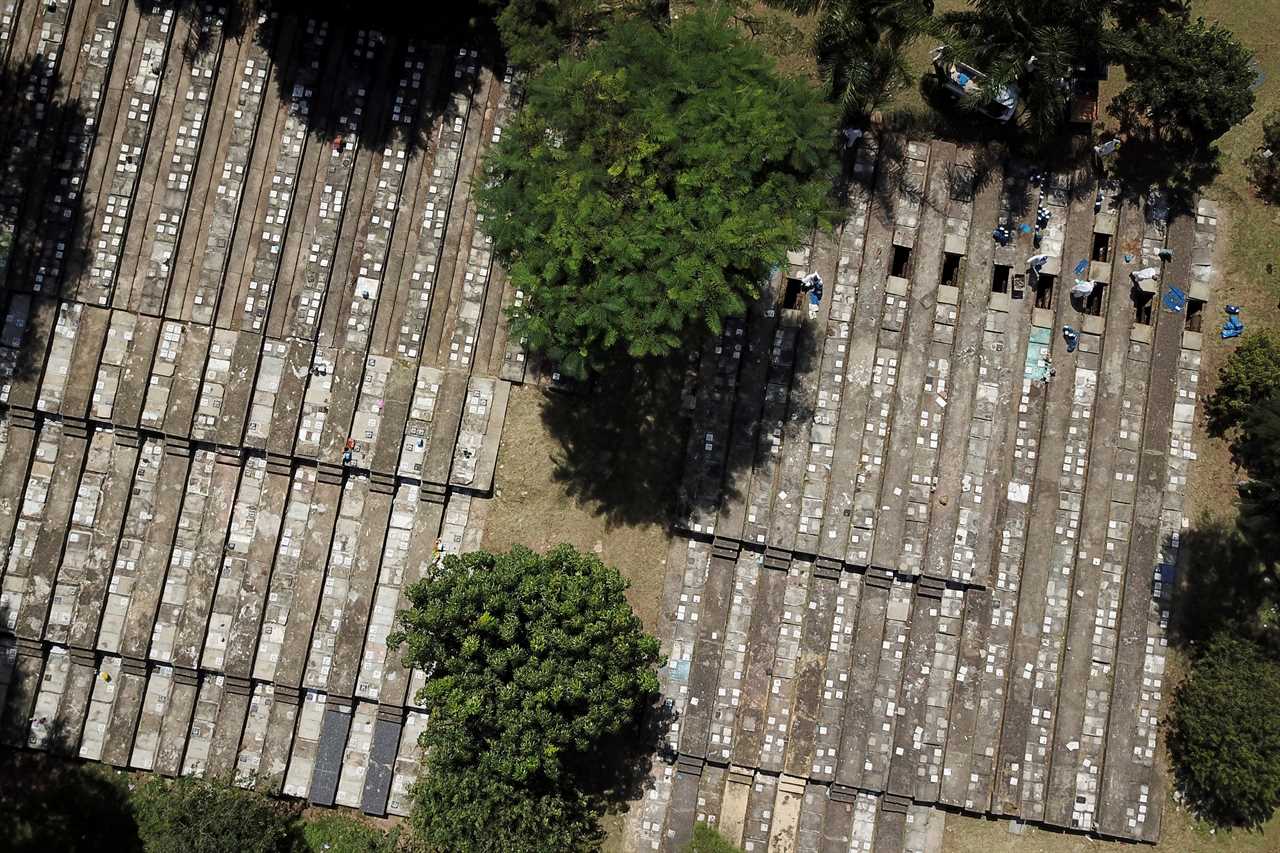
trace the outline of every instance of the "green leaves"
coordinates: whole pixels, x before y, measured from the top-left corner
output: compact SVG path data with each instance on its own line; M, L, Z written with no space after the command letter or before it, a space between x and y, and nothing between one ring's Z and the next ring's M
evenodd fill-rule
M482 552L446 557L440 567L407 591L412 607L401 613L389 642L403 649L405 662L429 675L420 697L430 717L421 742L427 753L427 769L419 790L415 820L422 836L442 851L579 849L597 834L596 821L620 779L611 760L627 756L626 744L644 745L640 732L645 712L658 690L659 643L645 631L625 599L626 580L595 557L562 545L542 556L522 547L497 555ZM480 803L493 809L486 820L469 819Z
M1215 636L1196 661L1190 677L1176 692L1172 713L1169 743L1179 784L1192 807L1204 817L1218 824L1256 826L1266 821L1280 802L1280 666L1266 659L1254 644L1225 633Z
M1241 423L1238 439L1232 444L1233 457L1249 473L1249 479L1239 486L1240 502L1239 526L1242 532L1256 549L1264 564L1275 573L1280 569L1280 393L1273 389L1270 396L1254 399Z
M772 5L785 8L801 15L819 12L814 48L828 99L840 107L842 122L856 122L886 103L894 93L909 84L911 74L902 50L924 32L933 9L933 0L767 0Z
M945 43L948 55L972 65L986 75L981 99L967 106L979 107L994 100L1005 86L1017 86L1020 100L1018 122L1027 139L1034 146L1046 145L1063 129L1077 66L1090 64L1106 53L1107 40L1106 15L1109 0L1065 0L1052 4L1020 0L971 0L970 8L940 15L933 29Z
M1280 393L1280 334L1270 330L1263 329L1244 336L1240 345L1232 352L1219 372L1218 387L1205 405L1211 431L1218 437L1230 434L1243 424L1251 408L1262 400Z
M132 804L139 834L147 853L282 853L290 848L294 817L286 808L260 794L223 784L187 777L171 780L156 776L147 780L133 793Z
M1108 109L1128 127L1149 126L1167 143L1189 145L1199 150L1207 150L1215 140L1250 114L1254 105L1252 55L1228 30L1215 23L1207 25L1203 18L1192 20L1185 14L1166 14L1151 22L1138 24L1131 36L1132 48L1123 59L1129 83Z
M731 844L713 828L702 821L695 824L693 836L685 853L743 853L740 849Z
M563 59L530 81L526 107L486 162L488 181L475 192L496 252L527 299L511 316L513 332L576 376L622 355L639 358L695 344L703 333L718 330L726 317L742 314L767 270L801 242L825 206L834 166L832 118L815 94L801 82L776 76L768 59L715 17L695 12L662 30L637 22L618 25L580 59Z

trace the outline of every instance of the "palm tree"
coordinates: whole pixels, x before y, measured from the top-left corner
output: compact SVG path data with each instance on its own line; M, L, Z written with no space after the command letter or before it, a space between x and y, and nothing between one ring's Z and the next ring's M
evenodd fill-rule
M896 91L910 83L910 71L903 54L905 48L925 31L933 10L933 0L767 0L771 4L801 16L817 13L819 17L814 49L829 99L840 106L845 122L853 122L886 103Z
M1119 37L1105 26L1109 0L1061 0L1053 4L1032 0L970 0L971 8L942 14L935 21L933 30L943 42L942 58L964 61L980 69L987 77L982 82L982 101L971 106L984 106L1010 85L1018 87L1022 105L1020 123L1033 142L1045 142L1056 135L1066 117L1074 79L1081 66L1094 66L1117 49Z

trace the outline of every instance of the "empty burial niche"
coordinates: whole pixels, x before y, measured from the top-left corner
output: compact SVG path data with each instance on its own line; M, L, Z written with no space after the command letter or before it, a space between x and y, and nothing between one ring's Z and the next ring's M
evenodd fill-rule
M1080 301L1079 308L1085 315L1100 316L1103 308L1106 286L1098 282L1094 282L1093 289L1087 297L1083 297Z
M959 286L958 278L962 256L957 254L946 252L944 255L944 260L942 274L942 284L955 287Z
M1011 270L1010 266L1002 264L994 264L993 269L991 288L992 292L997 293L1007 293L1009 289L1009 282Z
M1134 319L1136 324L1145 325L1151 325L1152 313L1153 294L1145 291L1135 285L1130 292L1131 300L1133 304L1135 315Z
M803 309L805 296L803 287L803 283L800 279L788 277L786 281L786 286L783 304L784 309Z
M1035 308L1049 309L1052 307L1055 279L1053 275L1041 273L1036 278L1034 283L1035 289Z
M890 275L901 278L907 278L911 254L911 248L895 244L893 257L891 266Z
M1091 260L1099 262L1109 262L1110 258L1111 240L1111 236L1104 233L1094 233L1093 246Z
M1201 332L1205 305L1204 301L1196 299L1188 299L1186 304L1185 323L1185 327L1186 331Z

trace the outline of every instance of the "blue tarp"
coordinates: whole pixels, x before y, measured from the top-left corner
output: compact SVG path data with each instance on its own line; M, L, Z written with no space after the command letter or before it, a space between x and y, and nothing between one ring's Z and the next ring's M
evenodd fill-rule
M1226 309L1228 315L1221 330L1221 337L1225 339L1237 337L1241 335L1244 329L1244 325L1239 316L1239 308L1229 304Z
M1078 262L1073 270L1077 276L1084 274L1089 267L1089 261L1085 259Z
M1181 312L1185 306L1186 300L1186 295L1182 290L1176 287L1170 287L1163 298L1162 302L1167 309L1176 313Z

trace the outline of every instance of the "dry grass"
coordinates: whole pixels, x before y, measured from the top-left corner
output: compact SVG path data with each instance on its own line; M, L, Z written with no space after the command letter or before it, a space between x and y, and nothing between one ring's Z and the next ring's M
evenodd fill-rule
M565 541L583 551L598 553L605 562L616 567L632 582L627 598L650 631L656 630L669 536L659 510L650 517L618 522L606 500L580 496L582 485L563 477L563 461L567 452L589 459L600 450L580 445L567 450L548 422L548 408L566 405L562 398L552 397L538 387L524 386L513 390L507 412L495 477L495 494L488 514L482 545L493 551L519 543L540 551ZM598 467L601 480L621 477L620 491L626 491L625 471L611 470L603 463ZM575 397L572 402L580 405L579 418L592 420L593 400ZM649 459L634 459L637 468L653 462ZM621 448L620 459L626 463L626 448ZM682 445L672 451L678 460Z

